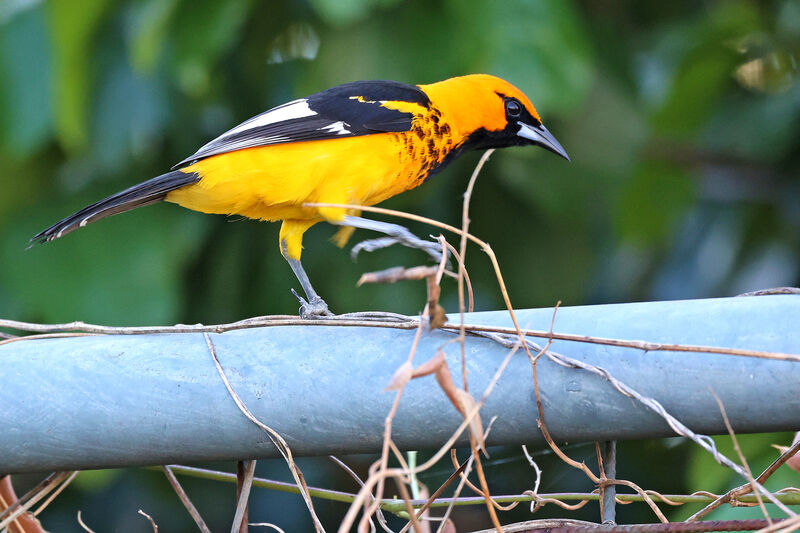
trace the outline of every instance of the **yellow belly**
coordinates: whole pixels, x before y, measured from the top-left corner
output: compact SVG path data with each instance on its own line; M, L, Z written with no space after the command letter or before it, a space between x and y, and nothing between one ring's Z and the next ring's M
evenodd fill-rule
M200 182L168 193L166 200L190 209L208 213L236 214L263 220L341 220L346 214L344 209L304 208L303 203L339 203L372 205L417 185L422 163L405 158L400 134L387 133L328 140L290 143L245 149L209 157L182 170L200 174Z
M288 143L244 149L209 157L181 170L198 173L201 178L197 183L170 192L165 199L190 209L207 213L234 214L260 220L283 221L280 234L281 251L290 258L300 260L303 233L315 223L325 220L335 223L342 221L346 215L359 213L342 208L304 207L306 203L373 205L421 184L428 171L444 158L446 150L431 145L425 136L412 132L376 134L327 140ZM353 229L343 227L335 239L339 246L344 246Z

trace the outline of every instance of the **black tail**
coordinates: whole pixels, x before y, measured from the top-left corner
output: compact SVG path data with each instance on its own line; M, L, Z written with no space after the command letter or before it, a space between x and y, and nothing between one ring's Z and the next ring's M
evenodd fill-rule
M88 206L37 234L30 240L31 244L47 242L57 239L78 228L100 219L163 200L170 191L195 183L201 178L197 173L185 173L179 170L175 170L141 183Z

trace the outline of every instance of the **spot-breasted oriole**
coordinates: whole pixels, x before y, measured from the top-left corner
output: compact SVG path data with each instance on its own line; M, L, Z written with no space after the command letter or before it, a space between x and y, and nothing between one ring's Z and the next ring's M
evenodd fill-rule
M278 106L248 120L212 140L167 173L134 186L91 205L49 227L32 238L32 242L48 242L105 217L164 200L204 213L236 214L255 219L281 222L280 248L304 290L307 300L301 299L301 315L329 314L327 306L314 290L300 262L303 233L320 220L343 226L335 240L342 247L355 227L387 233L393 241L438 254L438 243L418 239L401 226L361 218L359 212L340 208L306 207L305 203L372 205L419 185L467 150L537 144L569 160L566 151L545 127L530 100L516 87L497 77L479 74L452 78L437 83L414 86L392 81L364 81L348 83Z

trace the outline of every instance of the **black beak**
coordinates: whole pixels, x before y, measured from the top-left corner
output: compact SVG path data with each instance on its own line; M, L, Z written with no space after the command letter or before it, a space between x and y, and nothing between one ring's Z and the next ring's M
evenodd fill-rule
M517 134L519 136L529 140L538 145L570 161L570 159L566 151L550 132L542 125L534 127L524 123L519 122L520 129Z

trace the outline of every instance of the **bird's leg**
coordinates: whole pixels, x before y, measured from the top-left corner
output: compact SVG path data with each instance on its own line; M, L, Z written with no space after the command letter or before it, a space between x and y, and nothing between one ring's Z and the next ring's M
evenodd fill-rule
M291 259L286 252L286 245L282 242L282 248L283 254L292 269L302 288L307 298L302 298L293 288L291 291L301 304L299 312L301 318L310 318L334 315L330 311L327 304L315 291L299 259Z
M350 215L345 217L339 225L351 226L357 228L370 230L386 234L385 237L363 241L354 246L350 254L355 258L361 250L372 251L390 246L394 244L401 244L408 247L423 250L437 262L441 261L442 255L442 246L437 242L420 239L403 226L372 220Z

